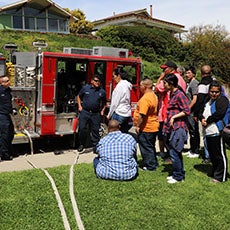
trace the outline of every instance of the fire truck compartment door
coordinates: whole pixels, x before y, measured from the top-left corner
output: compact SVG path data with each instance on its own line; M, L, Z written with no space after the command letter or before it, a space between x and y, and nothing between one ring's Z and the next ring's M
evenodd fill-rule
M56 72L57 72L56 63L57 63L56 58L49 58L45 57L44 60L43 64L42 85L42 95L41 120L41 135L50 135L55 134L55 105L54 101L55 89L55 80L57 75Z

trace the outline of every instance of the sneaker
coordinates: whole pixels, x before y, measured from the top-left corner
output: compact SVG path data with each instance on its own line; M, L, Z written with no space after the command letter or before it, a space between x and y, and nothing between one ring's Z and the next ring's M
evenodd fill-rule
M173 178L172 179L167 181L167 183L172 184L179 183L180 182L184 182L184 180L179 181Z
M155 169L148 169L148 168L144 166L142 169L145 171L150 171L155 172L157 170Z
M85 149L83 145L80 145L77 150L79 153L84 153Z
M169 176L168 175L167 180L172 180L173 178L173 176Z
M194 153L190 152L190 154L186 156L189 158L198 158L199 156L199 154Z
M219 183L221 182L213 178L209 181L212 183Z
M185 156L190 155L192 153L189 151L185 152L182 152L182 155Z

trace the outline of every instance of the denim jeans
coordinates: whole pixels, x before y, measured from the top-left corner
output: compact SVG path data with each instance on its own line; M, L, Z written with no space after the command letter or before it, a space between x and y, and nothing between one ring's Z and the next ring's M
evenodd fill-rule
M98 156L94 158L93 163L95 174L96 172L96 168L99 162L99 157Z
M185 179L185 173L183 163L182 153L181 152L177 152L175 149L171 148L170 149L169 151L172 162L173 172L173 177L175 180L180 181Z
M117 120L119 122L120 126L120 128L121 132L125 133L129 133L128 132L131 127L129 124L129 121L130 117L126 117L119 115L118 114L114 112L111 118L113 120Z
M145 167L149 170L156 170L157 166L158 168L158 163L156 155L155 144L156 140L157 132L142 132L138 134L138 141L141 154L142 158L143 167Z

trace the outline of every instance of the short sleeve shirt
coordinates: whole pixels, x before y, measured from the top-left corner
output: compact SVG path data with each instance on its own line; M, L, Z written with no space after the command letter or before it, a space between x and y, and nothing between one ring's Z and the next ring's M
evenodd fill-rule
M89 84L84 86L83 86L79 93L80 94L78 94L82 101L82 105L83 109L87 110L91 110L97 112L101 110L103 105L106 101L106 93L104 89L100 88L96 88Z
M137 107L134 113L134 124L137 124L139 114L141 114L145 115L145 118L144 123L142 127L140 127L143 132L157 132L159 129L158 113L157 111L158 105L158 101L157 97L154 92L148 92L144 94L138 102L137 105Z
M186 94L189 100L190 103L193 98L193 95L197 95L198 93L198 84L199 84L198 80L195 79L191 81L188 85L186 92Z

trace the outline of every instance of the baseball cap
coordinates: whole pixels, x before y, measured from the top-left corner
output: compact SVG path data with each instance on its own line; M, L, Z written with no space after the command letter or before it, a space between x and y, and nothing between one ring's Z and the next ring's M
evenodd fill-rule
M173 62L171 61L167 61L166 63L161 65L160 68L163 69L167 68L168 67L174 68L176 70L177 69L177 65Z

